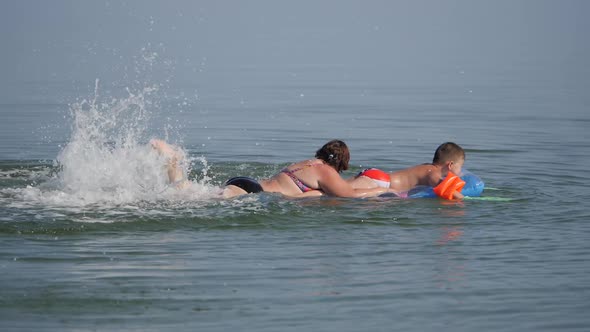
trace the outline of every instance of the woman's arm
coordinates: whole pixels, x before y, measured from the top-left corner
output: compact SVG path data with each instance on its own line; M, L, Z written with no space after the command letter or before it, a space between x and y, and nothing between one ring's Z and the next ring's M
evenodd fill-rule
M319 175L318 183L322 191L329 195L339 197L349 197L353 198L370 197L376 196L383 193L390 192L389 188L384 188L358 189L354 189L350 183L341 178L340 174L332 168L328 166L324 166L318 169Z
M313 190L305 192L293 196L289 196L287 197L298 198L318 197L325 195L324 194L321 190L320 190Z

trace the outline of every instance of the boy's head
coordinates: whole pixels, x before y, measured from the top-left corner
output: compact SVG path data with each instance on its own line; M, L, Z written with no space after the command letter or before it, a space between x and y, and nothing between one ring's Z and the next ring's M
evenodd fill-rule
M449 170L458 175L461 173L461 169L464 163L465 159L465 153L463 149L458 145L452 142L447 142L442 144L436 149L433 160L433 165L447 166Z

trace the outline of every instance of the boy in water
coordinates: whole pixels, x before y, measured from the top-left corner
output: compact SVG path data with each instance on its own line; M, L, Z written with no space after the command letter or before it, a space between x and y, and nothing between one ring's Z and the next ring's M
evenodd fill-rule
M417 186L427 186L436 187L447 178L450 172L457 175L461 175L461 170L465 160L465 152L460 146L452 142L447 142L442 144L436 149L432 163L418 165L401 170L389 173L390 181L389 188L398 193L404 193ZM353 188L372 188L377 186L377 183L371 178L362 173L351 180ZM459 190L452 193L452 199L462 199L463 196Z

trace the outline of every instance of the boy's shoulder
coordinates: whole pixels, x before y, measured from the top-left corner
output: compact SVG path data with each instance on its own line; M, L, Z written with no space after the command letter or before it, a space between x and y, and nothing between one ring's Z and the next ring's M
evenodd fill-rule
M434 165L430 163L427 163L418 165L412 167L412 172L417 176L423 180L421 181L427 180L432 183L438 182L441 176L441 168Z
M437 169L438 168L434 165L430 163L426 163L417 165L409 168L418 171L430 172Z

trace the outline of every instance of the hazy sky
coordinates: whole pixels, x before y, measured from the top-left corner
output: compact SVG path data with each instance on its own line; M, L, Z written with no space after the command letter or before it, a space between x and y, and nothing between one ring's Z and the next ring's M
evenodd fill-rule
M479 1L475 0L453 1L436 0L380 1L304 0L288 1L180 1L14 0L0 0L0 44L2 48L0 70L2 85L31 81L82 81L126 75L131 77L139 58L155 52L168 63L168 74L181 81L187 81L200 70L250 65L258 65L283 67L297 64L415 68L430 66L474 65L478 66L517 65L530 59L545 61L550 65L563 65L573 61L585 63L589 57L590 1L502 0Z

